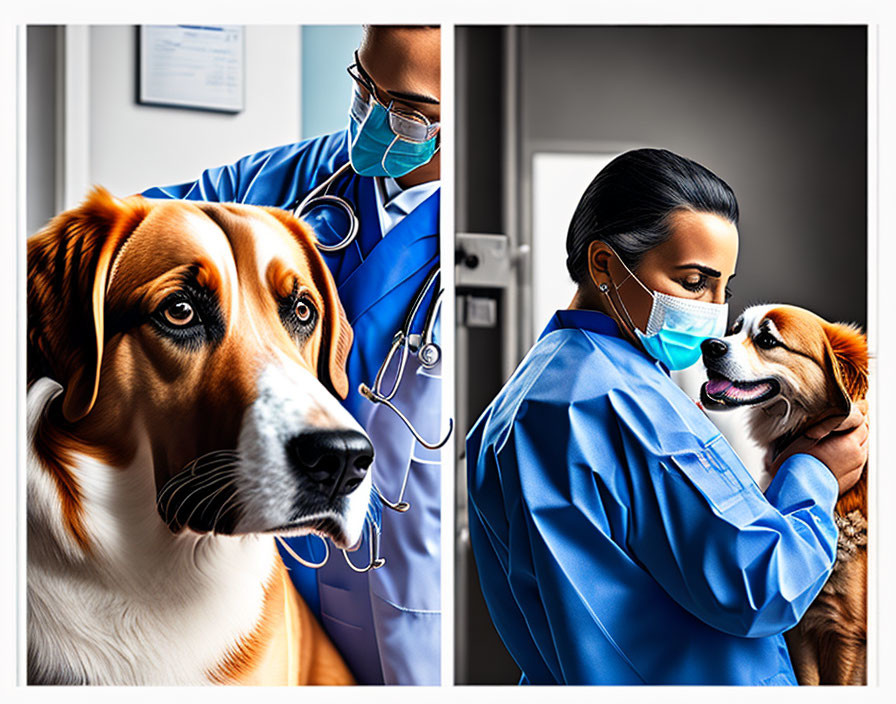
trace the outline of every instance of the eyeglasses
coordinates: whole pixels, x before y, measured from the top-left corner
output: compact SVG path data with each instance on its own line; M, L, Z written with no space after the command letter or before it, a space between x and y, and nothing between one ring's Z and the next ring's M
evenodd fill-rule
M347 71L358 86L368 93L367 98L356 88L351 109L354 117L360 122L365 118L371 106L370 100L374 100L387 110L390 128L395 135L409 142L420 143L427 141L439 132L440 122L432 122L423 114L413 109L396 107L393 100L387 104L379 96L381 92L371 78L359 63L357 50L354 54L355 62L347 67Z

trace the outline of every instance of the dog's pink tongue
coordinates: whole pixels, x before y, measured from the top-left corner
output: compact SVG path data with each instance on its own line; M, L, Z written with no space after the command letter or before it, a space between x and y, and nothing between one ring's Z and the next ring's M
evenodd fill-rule
M726 379L715 379L707 382L706 391L709 395L722 395L732 387L732 382Z
M758 383L743 389L737 388L732 391L732 395L738 400L745 401L749 401L759 397L768 392L770 388L769 383Z

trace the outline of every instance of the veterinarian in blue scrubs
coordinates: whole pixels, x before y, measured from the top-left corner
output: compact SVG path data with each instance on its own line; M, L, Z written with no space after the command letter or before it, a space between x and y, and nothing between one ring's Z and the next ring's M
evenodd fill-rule
M348 364L350 393L344 404L366 429L377 452L372 469L375 483L386 498L395 501L401 492L405 474L409 470L404 498L411 506L405 514L384 509L380 553L387 560L384 567L364 573L354 572L335 548L324 567L312 571L282 553L300 592L318 616L360 684L439 684L440 675L440 453L421 446L393 412L364 398L357 390L361 383L371 385L420 287L438 261L439 205L440 34L438 28L368 27L350 70L355 82L347 130L250 155L232 165L206 170L197 181L145 191L145 197L235 202L292 209L348 163L325 190L349 203L360 221L357 236L345 250L322 253L334 277L355 336ZM393 402L429 441L444 433L440 419L441 386L440 363L426 370L412 357ZM323 545L317 537L291 539L290 544L312 563L323 558ZM426 126L418 141L402 141L394 131L396 117ZM366 564L367 546L350 555L359 568ZM328 237L326 217L314 224L323 241Z
M835 558L837 533L832 514L835 501L857 478L867 456L864 417L857 408L839 428L854 430L813 443L803 438L780 454L774 479L763 496L735 453L698 406L670 380L668 372L697 362L703 338L725 334L727 289L736 264L738 207L732 190L719 178L694 162L662 150L638 150L622 154L597 175L584 194L573 217L567 238L568 269L579 289L568 310L559 310L516 371L467 436L471 537L484 596L499 634L523 672L522 684L796 684L782 633L795 625L825 582Z

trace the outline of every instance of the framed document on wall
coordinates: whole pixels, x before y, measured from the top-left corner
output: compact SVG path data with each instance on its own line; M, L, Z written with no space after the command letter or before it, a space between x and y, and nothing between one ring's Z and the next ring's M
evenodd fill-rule
M244 28L239 26L160 25L140 25L138 33L138 103L143 104L237 113L244 109L245 95L245 49Z

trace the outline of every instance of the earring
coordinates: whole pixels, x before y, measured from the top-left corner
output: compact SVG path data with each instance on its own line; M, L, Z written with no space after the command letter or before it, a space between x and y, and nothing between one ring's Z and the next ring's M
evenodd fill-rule
M598 288L601 293L607 294L609 290L609 286L605 283L601 283Z

